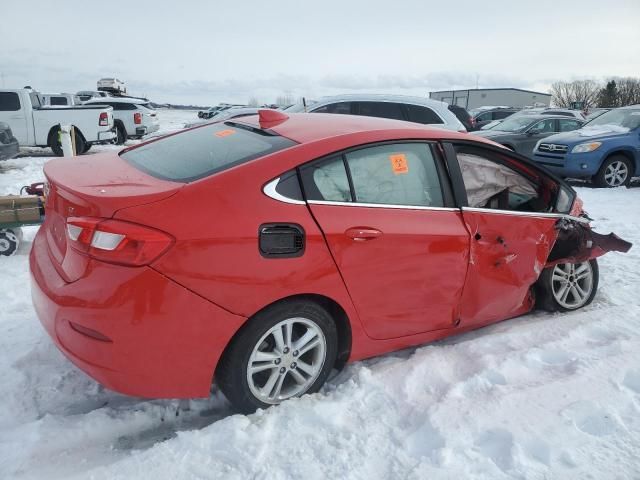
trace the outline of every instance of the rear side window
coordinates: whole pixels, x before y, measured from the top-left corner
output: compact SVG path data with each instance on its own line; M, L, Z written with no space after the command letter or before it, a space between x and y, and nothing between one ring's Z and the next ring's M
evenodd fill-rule
M50 105L55 106L65 106L68 104L67 99L66 97L50 97Z
M345 155L352 179L356 202L365 203L416 206L443 206L443 197L433 155L428 145L419 143L383 145L350 152Z
M432 110L430 108L416 105L406 105L408 113L408 120L412 122L424 124L444 124L443 120Z
M357 108L356 112L358 115L393 119L404 120L404 114L403 116L401 105L397 103L387 102L356 102Z
M20 103L19 98L17 93L13 92L0 92L0 111L16 111L20 110Z
M172 181L185 182L194 181L251 160L296 145L292 140L233 122L227 122L204 126L169 136L147 144L124 151L120 156L133 166L155 177Z
M445 205L433 154L429 146L422 143L405 143L382 145L352 151L343 155L317 161L300 168L306 199L334 202L351 202L387 205L410 206L430 206L441 207ZM353 189L351 191L350 178Z

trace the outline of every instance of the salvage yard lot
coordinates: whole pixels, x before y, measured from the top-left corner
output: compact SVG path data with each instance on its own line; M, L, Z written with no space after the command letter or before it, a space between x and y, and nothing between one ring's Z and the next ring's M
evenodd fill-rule
M538 312L436 343L353 364L330 380L322 391L249 416L235 415L219 392L204 401L149 401L122 396L104 389L67 361L41 328L31 304L29 292L28 251L37 227L25 228L25 242L16 256L0 259L0 378L3 402L0 412L0 478L174 479L179 478L318 478L533 478L638 478L640 474L640 216L640 188L597 189L576 187L597 232L613 232L636 245L628 254L610 253L600 259L600 289L592 305L568 315ZM22 185L42 180L42 166L50 157L35 149L34 155L0 163L0 194L17 193ZM159 111L162 134L193 120L194 112ZM93 147L97 152L118 147Z

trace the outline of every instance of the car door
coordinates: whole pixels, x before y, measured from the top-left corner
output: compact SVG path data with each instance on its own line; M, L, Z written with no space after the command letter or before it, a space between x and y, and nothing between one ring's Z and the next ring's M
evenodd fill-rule
M445 149L454 181L458 186L457 191L462 208L463 219L471 237L469 268L461 300L460 317L462 326L479 325L515 316L529 311L532 306L531 286L536 282L546 263L557 236L556 225L559 215L549 212L553 210L551 203L555 197L550 189L558 183L525 165L506 151L462 144L446 144Z
M451 328L458 323L458 308L468 264L469 238L460 210L455 208L442 161L433 144L422 142L402 142L381 144L359 148L308 164L300 169L305 194L310 210L321 229L368 335L376 339L396 338L428 331Z
M28 121L24 109L21 109L21 104L19 96L16 92L0 92L0 121L7 123L10 127L13 134L21 145L26 145L30 144L29 139Z
M519 142L519 153L527 156L531 156L538 141L551 135L558 131L558 120L553 118L550 118L541 120L530 126L524 134Z

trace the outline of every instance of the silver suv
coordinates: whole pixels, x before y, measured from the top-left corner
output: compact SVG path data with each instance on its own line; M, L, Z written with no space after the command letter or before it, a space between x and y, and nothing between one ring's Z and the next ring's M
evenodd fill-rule
M448 108L446 103L425 98L400 95L348 94L321 98L317 101L307 101L306 106L301 102L286 109L287 112L331 113L338 114L346 114L388 118L435 126L446 129L463 132L467 131L464 126Z

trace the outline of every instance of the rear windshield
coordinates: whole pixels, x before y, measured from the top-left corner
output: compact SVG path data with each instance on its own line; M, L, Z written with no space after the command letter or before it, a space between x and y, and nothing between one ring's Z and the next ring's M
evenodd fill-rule
M207 125L166 137L150 143L124 151L120 156L131 165L155 177L167 180L182 182L191 182L251 160L286 148L297 144L291 140L274 134L231 122Z

